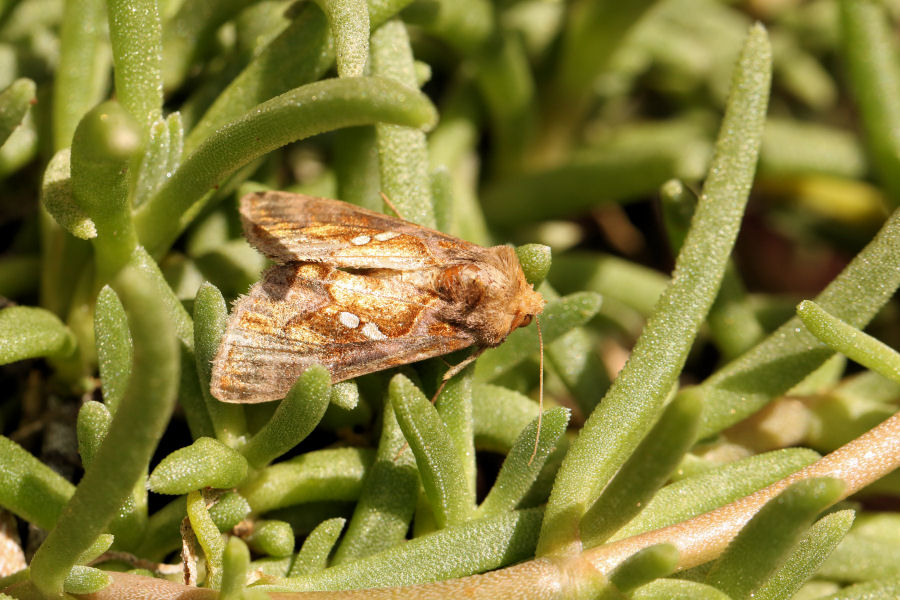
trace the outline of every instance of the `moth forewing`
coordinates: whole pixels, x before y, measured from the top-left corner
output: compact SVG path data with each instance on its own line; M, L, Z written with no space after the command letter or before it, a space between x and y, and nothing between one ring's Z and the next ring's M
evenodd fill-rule
M334 200L276 191L245 195L240 207L245 233L250 243L279 264L267 270L246 296L237 299L213 365L211 387L212 396L224 401L246 403L283 399L303 370L316 363L326 366L334 382L452 352L470 346L497 346L517 327L525 325L543 310L544 299L528 284L511 246L484 248L431 229Z
M439 232L340 201L278 191L246 194L240 201L240 213L245 234L249 242L261 252L277 262L318 262L342 268L414 270L438 266L446 259L444 248L455 247L457 253L465 254L485 249Z

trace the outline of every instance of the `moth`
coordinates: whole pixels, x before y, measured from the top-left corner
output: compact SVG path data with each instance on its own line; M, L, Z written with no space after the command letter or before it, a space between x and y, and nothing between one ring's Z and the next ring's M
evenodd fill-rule
M434 230L339 201L284 192L270 191L245 195L239 205L245 235L252 245L275 262L247 294L236 301L212 367L211 394L219 400L244 404L283 399L303 371L317 362L327 368L334 382L475 346L480 348L497 346L516 328L528 325L544 308L544 299L527 282L512 246L482 247Z

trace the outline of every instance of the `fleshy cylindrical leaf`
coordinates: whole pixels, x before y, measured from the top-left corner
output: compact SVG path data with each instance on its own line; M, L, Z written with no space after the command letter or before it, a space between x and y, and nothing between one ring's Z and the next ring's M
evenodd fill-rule
M197 440L191 445L172 452L159 463L151 474L148 482L149 488L155 492L165 494L184 494L191 491L209 487L227 489L235 486L242 482L248 471L248 463L241 454L216 440L204 437Z

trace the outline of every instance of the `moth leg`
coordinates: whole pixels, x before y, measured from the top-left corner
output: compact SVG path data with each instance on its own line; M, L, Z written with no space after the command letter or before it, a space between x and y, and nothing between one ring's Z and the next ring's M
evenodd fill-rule
M431 400L431 404L435 404L436 400L445 387L447 382L463 370L470 364L476 360L487 348L487 346L480 347L468 357L459 363L451 367L446 371L438 388Z

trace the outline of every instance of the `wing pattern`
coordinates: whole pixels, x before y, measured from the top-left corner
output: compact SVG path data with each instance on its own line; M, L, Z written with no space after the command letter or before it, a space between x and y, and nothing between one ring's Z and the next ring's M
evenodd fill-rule
M301 373L312 364L319 363L327 368L336 382L401 364L447 353L471 345L474 340L464 331L448 326L440 320L441 299L404 280L400 273L383 273L377 278L345 272L328 265L307 263L272 266L246 296L237 301L227 330L214 362L211 388L215 397L232 402L261 402L283 398Z
M285 263L294 261L327 263L340 268L413 270L458 263L476 256L481 248L440 232L339 201L280 192L266 192L242 197L240 210L245 230L252 245L277 262Z

